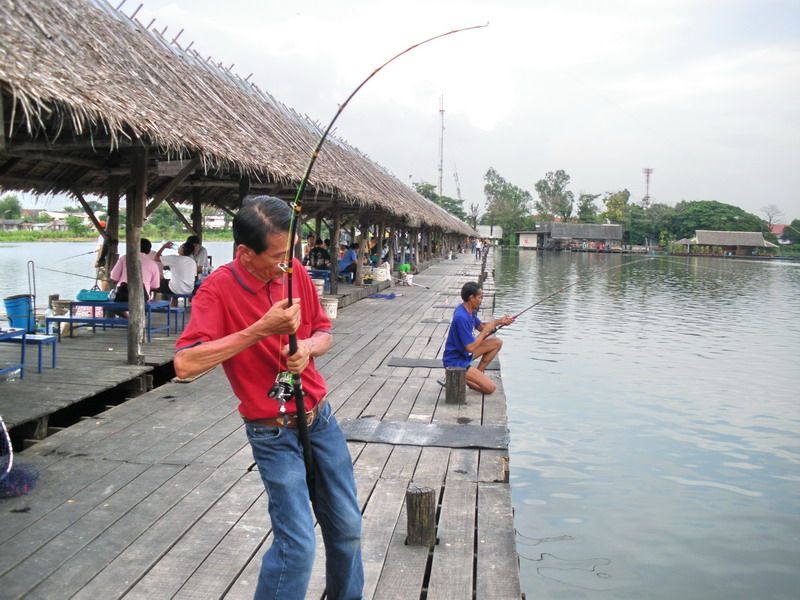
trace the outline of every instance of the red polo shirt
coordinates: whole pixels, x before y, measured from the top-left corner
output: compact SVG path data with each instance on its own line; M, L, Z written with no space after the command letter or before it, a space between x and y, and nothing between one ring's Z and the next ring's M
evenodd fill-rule
M177 351L208 341L219 339L244 329L260 319L274 303L286 298L287 288L284 278L265 283L252 276L237 259L217 269L203 281L192 302L191 319L176 345ZM239 410L248 420L279 417L279 402L267 396L280 370L285 370L285 359L279 352L288 342L288 335L274 335L266 338L222 363L234 393L240 401ZM293 296L300 299L301 323L296 335L299 340L306 339L318 331L330 333L332 324L322 308L313 283L299 261L294 258ZM327 389L324 379L316 369L312 358L302 374L306 410L310 410L326 395ZM286 402L286 413L296 413L295 402Z

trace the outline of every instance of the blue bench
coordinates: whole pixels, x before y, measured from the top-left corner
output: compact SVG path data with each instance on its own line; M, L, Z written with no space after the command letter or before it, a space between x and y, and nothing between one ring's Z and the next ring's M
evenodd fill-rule
M343 281L347 280L347 283L352 284L354 279L354 273L350 272L339 272L338 274L338 278Z
M105 331L106 327L113 328L118 327L127 328L129 319L104 316L101 317L96 316L86 317L72 314L75 307L84 306L92 307L93 316L97 308L102 309L105 316L105 311L116 312L128 312L128 302L101 302L79 301L70 303L70 315L46 317L46 327L51 323L69 323L73 325L82 325L91 326L94 332L99 324ZM166 326L152 327L152 312L157 309L169 307L169 301L149 301L145 303L147 340L149 343L152 339L152 332L165 331L168 337L170 333L170 322L171 312L167 312L167 322ZM61 342L61 333L59 328L57 341ZM73 337L73 332L71 328L69 337Z
M330 286L331 274L329 270L308 270L309 275L313 279L323 279L325 282L324 287L324 291L330 291Z
M177 305L165 307L153 308L151 312L167 313L168 326L170 322L174 317L174 333L178 334L178 315L181 315L181 331L185 330L186 314L186 305L182 306ZM185 296L191 297L189 294Z
M51 345L52 349L52 368L56 368L56 343L57 338L55 335L35 334L27 334L24 341L26 345L36 345L38 348L38 367L37 372L42 373L43 345ZM23 343L23 339L20 337L14 337L12 338L4 339L0 341L15 343Z

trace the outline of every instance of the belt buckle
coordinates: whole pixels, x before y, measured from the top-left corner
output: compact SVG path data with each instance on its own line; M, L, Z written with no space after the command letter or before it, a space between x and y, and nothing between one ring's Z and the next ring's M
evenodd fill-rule
M307 425L311 425L313 422L316 416L316 411L315 409L306 413L306 419Z

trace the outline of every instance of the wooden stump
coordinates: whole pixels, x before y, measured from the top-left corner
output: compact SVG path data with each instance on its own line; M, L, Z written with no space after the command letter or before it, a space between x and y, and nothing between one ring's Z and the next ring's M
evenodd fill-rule
M407 532L406 545L433 547L436 543L435 532L436 497L434 488L410 485L406 493L407 515Z
M445 402L448 404L465 404L466 400L466 369L457 367L446 367L446 393Z

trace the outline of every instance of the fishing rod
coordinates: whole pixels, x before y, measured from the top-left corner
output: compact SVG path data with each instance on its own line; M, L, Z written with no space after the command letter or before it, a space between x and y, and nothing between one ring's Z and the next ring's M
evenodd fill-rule
M475 26L458 29L434 36L411 46L397 54L375 69L358 85L341 105L319 139L311 154L304 174L298 187L294 201L291 205L293 209L284 262L281 267L287 275L287 307L291 307L293 295L292 291L294 251L295 247L294 241L300 220L304 192L309 180L311 172L323 145L338 118L354 96L376 75L384 68L398 58L420 46L440 38L465 31L487 27L489 23L485 25ZM286 399L290 378L292 394L295 400L299 436L302 445L309 493L313 493L313 466L304 399L300 373L292 376L286 372L280 372L270 393L282 400ZM295 355L298 348L296 333L289 334L289 356Z
M630 262L617 265L595 272L586 278L580 278L562 287L556 291L542 298L512 317L511 317L514 321L520 316L528 311L552 298L566 290L581 283L592 279L602 274L638 263L651 260L655 257L650 257L640 259ZM496 332L507 325L499 325L493 331Z
M82 274L77 274L69 272L58 270L43 267L39 266L38 268L40 269L58 273L65 274L88 279L96 280L96 277L87 276Z
M60 259L55 262L60 262L66 260L83 256L96 253L96 250L91 250L91 251L64 258Z

